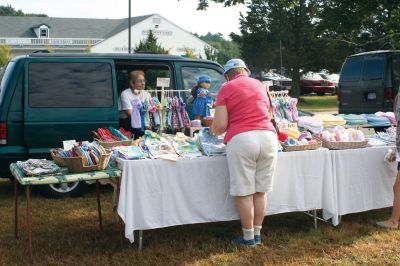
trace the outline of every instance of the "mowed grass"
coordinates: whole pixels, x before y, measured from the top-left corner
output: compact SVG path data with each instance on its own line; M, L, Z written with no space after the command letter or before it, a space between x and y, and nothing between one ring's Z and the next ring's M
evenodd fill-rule
M320 222L318 229L312 229L312 219L302 213L295 213L267 216L263 225L263 233L264 245L252 249L246 248L238 248L230 243L230 238L240 233L240 225L238 221L187 225L144 231L144 249L140 252L126 241L121 248L118 226L112 223L112 188L102 187L101 199L104 222L104 231L98 231L96 196L93 190L81 198L56 200L43 198L34 191L32 200L33 212L33 252L35 265L253 265L400 265L400 230L390 231L376 228L373 222L389 215L390 208L343 216L341 226L336 227ZM14 239L13 204L12 183L5 179L0 179L0 265L24 265L28 263L25 218L25 199L22 188L19 196L20 238Z
M300 96L299 101L297 107L305 111L330 111L337 112L338 108L337 100L337 96L333 95L333 96L326 95L324 96Z

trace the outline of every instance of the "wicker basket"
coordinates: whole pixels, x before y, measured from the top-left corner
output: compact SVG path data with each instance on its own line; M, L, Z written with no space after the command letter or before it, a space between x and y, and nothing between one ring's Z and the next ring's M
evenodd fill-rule
M71 173L86 172L90 171L103 170L107 168L109 161L111 157L112 153L107 153L109 154L102 154L100 158L99 164L91 166L84 166L84 161L82 157L64 157L63 160L65 164L65 165Z
M320 140L316 139L316 143L311 144L299 145L285 145L285 144L281 142L282 147L285 152L296 151L313 150L320 148L322 146L322 142Z
M64 158L62 157L51 154L53 160L57 165L61 167L65 167L66 165L64 161Z
M322 142L322 146L326 148L334 150L353 149L364 148L366 147L368 142L368 140L355 142L356 141L348 142L338 142L328 141L321 139L320 139Z
M116 141L110 142L106 142L96 139L95 139L101 146L107 149L111 149L112 147L121 146L128 146L132 145L132 140Z

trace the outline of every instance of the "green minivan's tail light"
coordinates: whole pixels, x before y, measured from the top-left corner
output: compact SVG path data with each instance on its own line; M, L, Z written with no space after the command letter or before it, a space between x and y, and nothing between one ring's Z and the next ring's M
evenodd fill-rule
M7 144L7 126L6 122L0 122L0 144Z
M395 97L394 88L392 87L385 87L384 90L384 100L387 101L393 101Z

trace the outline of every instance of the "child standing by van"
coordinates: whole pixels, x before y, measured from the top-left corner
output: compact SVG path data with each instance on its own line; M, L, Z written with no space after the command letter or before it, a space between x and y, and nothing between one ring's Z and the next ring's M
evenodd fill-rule
M210 77L206 75L203 75L198 77L197 81L197 85L192 89L192 94L195 99L194 102L192 112L196 119L202 120L203 118L211 115L210 112L210 106L209 106L211 99L211 97L208 89L210 88L211 82Z

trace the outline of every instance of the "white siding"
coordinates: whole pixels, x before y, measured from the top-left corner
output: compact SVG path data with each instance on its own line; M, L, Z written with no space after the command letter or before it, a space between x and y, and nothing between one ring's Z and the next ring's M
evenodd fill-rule
M136 47L140 41L146 39L148 31L151 29L157 38L157 42L165 49L169 49L169 53L173 55L185 55L185 47L192 49L197 56L200 54L202 58L206 58L204 51L204 48L207 44L192 34L186 31L158 15L154 15L139 23L134 25L131 29L131 46L133 50ZM98 44L92 47L91 52L108 53L114 53L128 52L128 28L127 30L122 31ZM159 18L160 23L153 23L153 18ZM159 28L155 28L157 24Z

